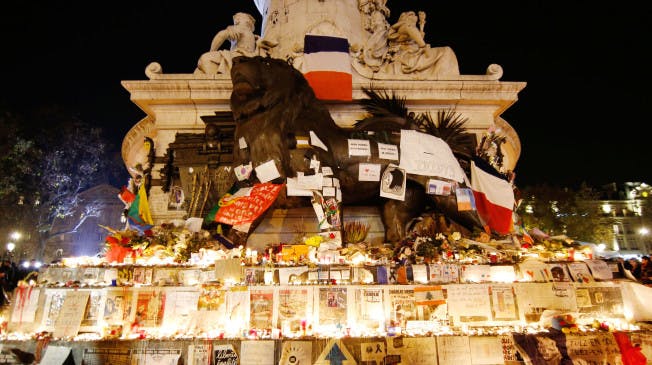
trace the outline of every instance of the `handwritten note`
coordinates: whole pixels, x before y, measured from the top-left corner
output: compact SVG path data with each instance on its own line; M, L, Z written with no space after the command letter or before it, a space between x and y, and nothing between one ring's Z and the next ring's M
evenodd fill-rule
M240 365L274 365L275 361L274 352L275 341L263 341L257 340L255 341L241 341L241 356Z
M399 160L398 147L395 145L389 144L379 143L377 144L378 148L379 158L384 159L395 160Z
M437 344L439 360L439 365L449 365L472 364L469 337L467 336L437 336Z
M348 146L349 156L371 156L370 142L369 140L353 139L348 139Z
M63 305L55 322L54 337L72 337L78 334L89 297L89 291L78 291L76 290L67 292L64 301Z
M456 321L463 322L471 322L486 321L491 318L491 310L489 298L489 285L485 284L477 284L473 285L463 284L453 284L446 286L448 296L447 301L449 309L449 313Z

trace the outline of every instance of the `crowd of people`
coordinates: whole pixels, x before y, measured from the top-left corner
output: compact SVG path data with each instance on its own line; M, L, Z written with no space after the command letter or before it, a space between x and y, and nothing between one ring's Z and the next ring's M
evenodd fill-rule
M644 284L652 284L652 264L649 256L643 256L639 259L635 257L632 257L625 261L623 261L623 268L629 271L634 278L638 281Z
M37 260L33 260L25 265L17 265L15 261L5 258L0 265L0 307L7 306L11 303L12 295L19 281L23 279L31 272L39 270L34 264Z

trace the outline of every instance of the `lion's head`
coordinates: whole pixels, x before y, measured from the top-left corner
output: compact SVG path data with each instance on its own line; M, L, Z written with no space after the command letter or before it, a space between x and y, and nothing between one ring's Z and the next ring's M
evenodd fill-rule
M290 102L296 107L312 103L316 99L312 90L300 72L283 60L260 56L252 57L241 56L233 58L233 65L231 69L231 76L233 87L231 98L231 108L236 121L250 117L254 114L270 109L273 105Z
M341 130L332 119L328 110L317 98L302 73L283 60L266 57L243 57L234 57L231 72L233 87L231 98L231 107L236 124L236 139L244 138L249 147L246 151L236 150L234 160L237 164L252 162L254 167L270 160L275 160L282 177L296 176L296 171L302 171L304 151L295 151L296 143L300 136L307 138L311 132L316 133L325 145L330 146L332 142L341 137ZM324 150L317 148L316 152L323 163L332 163L332 149Z

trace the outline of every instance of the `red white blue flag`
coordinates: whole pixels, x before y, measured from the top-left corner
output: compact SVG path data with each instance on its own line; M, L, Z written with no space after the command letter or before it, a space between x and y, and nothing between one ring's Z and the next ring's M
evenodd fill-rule
M338 37L306 34L304 40L304 76L312 88L317 98L323 100L333 100L352 101L352 81L351 62L349 52L349 44L347 39Z
M505 179L491 166L487 163L481 160L474 160L471 164L471 186L475 200L477 212L480 217L491 230L501 234L506 234L511 232L513 228L513 210L515 202L514 194L512 185Z

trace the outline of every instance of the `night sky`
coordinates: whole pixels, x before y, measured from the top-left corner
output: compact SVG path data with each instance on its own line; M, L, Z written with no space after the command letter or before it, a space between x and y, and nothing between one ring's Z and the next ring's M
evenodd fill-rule
M652 183L652 146L649 111L652 104L652 62L650 55L652 14L649 2L609 2L529 1L505 1L477 4L463 2L388 0L392 24L404 10L425 10L427 14L426 39L433 46L450 46L456 53L462 74L484 74L489 64L496 63L504 68L502 80L528 82L517 102L501 116L515 128L521 139L522 153L516 169L518 186L546 183L555 185L576 186L583 181L595 186L610 182L641 181ZM105 127L117 145L125 134L145 114L129 100L129 94L120 84L121 80L147 80L143 70L151 62L160 62L164 73L192 73L201 54L207 50L215 33L232 23L232 15L239 10L256 16L259 34L261 18L252 1L219 0L203 4L175 1L146 1L70 4L64 1L32 2L17 1L0 6L0 30L2 53L0 57L0 105L17 110L50 104L62 105L88 122Z

